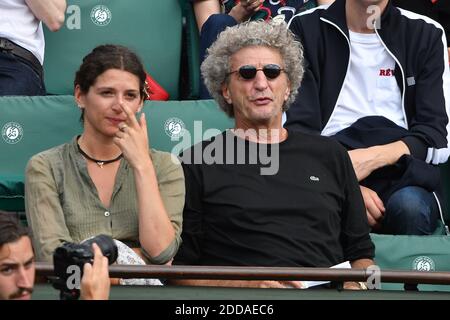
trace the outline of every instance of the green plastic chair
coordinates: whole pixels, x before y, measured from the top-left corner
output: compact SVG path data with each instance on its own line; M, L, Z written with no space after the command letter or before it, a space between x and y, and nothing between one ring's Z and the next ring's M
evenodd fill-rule
M0 210L9 211L24 211L24 169L31 156L39 152L69 141L74 136L80 133L82 129L79 119L80 113L71 94L63 96L31 97L0 97L0 128L2 135L0 142ZM177 154L188 147L233 126L233 121L221 111L213 100L199 100L197 101L147 101L143 109L146 114L149 131L149 140L152 147ZM371 234L376 247L375 262L383 270L421 270L450 271L450 237L441 235L431 236L396 236ZM450 291L450 286L419 285L419 290L443 290ZM390 289L403 290L403 285L382 283L382 289ZM449 174L448 165L442 168L445 174ZM446 188L444 193L449 197L450 189ZM445 184L448 188L448 180L444 179Z
M39 152L70 141L72 137L80 133L82 129L79 119L80 113L72 95L63 96L25 97L0 97L0 128L2 135L0 142L0 210L9 211L24 211L24 171L27 163L31 156ZM195 101L146 101L143 109L147 117L149 133L149 140L153 148L177 154L191 145L218 133L232 126L232 122L217 106L213 100Z
M188 0L179 0L185 22L184 29L183 52L184 52L183 61L183 66L184 86L183 99L194 100L199 98L200 86L200 69L199 46L199 34L195 16L192 5Z
M73 80L75 72L81 63L83 57L99 44L111 43L124 45L137 52L143 61L147 71L170 95L170 100L177 100L179 96L179 86L181 55L182 16L178 0L151 1L147 0L112 0L108 1L94 0L68 0L64 26L57 32L51 32L45 28L46 48L44 66L44 74L47 91L51 94L73 94Z

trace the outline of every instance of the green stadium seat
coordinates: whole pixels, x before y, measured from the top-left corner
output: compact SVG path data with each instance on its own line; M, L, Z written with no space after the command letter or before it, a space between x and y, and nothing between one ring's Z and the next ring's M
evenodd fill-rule
M69 141L75 135L83 131L79 119L80 113L71 94L63 96L31 97L0 97L0 128L2 135L0 139L0 210L9 211L24 211L24 171L29 158L36 153ZM232 127L233 123L217 106L213 100L199 100L195 101L147 101L143 109L147 117L150 143L154 148L176 154L193 144L210 137L227 128ZM376 263L383 270L413 270L414 268L422 270L450 271L450 236L396 236L371 234L376 247ZM450 290L450 286L441 286L419 285L420 290ZM382 284L382 289L402 289L404 285ZM446 174L450 174L449 166L445 165L442 170ZM450 189L446 189L445 194L449 197Z
M49 93L62 95L73 94L73 80L75 72L81 63L83 57L99 44L111 43L124 45L136 51L142 59L147 71L170 95L170 100L179 100L179 87L181 52L182 18L181 10L178 0L149 1L145 0L112 0L107 2L98 0L68 0L64 26L57 32L51 32L45 28L46 48L44 66L46 88Z
M429 271L450 271L450 236L442 235L437 236L433 235L429 236L402 236L371 234L371 237L376 247L375 260L375 264L379 266L381 270ZM421 291L450 291L450 285L426 285L422 284L417 287ZM381 283L381 288L387 290L403 290L404 284L387 283Z
M184 72L186 77L185 82L185 86L184 99L198 99L200 90L200 69L199 46L199 34L195 16L192 5L188 0L179 0L183 16L185 22L184 29L184 34L183 49L184 55L183 60Z
M39 152L69 141L74 136L80 133L82 129L79 119L80 113L72 95L63 96L29 97L0 97L0 129L2 129L2 138L0 142L0 210L13 211L24 211L23 199L24 191L24 169L31 156ZM174 153L176 154L193 144L218 133L232 125L232 121L222 112L218 108L214 101L210 100L200 101L146 101L143 109L148 119L149 139L153 148ZM184 134L181 138L180 131L184 127Z

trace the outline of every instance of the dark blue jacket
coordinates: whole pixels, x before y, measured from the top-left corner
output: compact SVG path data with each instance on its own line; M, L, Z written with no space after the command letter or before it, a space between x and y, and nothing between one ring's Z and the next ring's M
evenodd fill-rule
M381 28L376 31L386 49L396 62L395 77L402 94L403 109L408 127L407 135L400 139L407 144L412 155L429 163L438 164L447 161L449 154L447 146L448 112L450 108L450 75L445 35L441 26L429 18L396 8L390 2L381 17ZM336 0L331 6L316 8L297 15L290 21L289 26L303 44L305 61L305 75L296 101L287 112L287 128L320 133L326 125L335 107L345 79L350 59L350 43L345 11L345 0Z

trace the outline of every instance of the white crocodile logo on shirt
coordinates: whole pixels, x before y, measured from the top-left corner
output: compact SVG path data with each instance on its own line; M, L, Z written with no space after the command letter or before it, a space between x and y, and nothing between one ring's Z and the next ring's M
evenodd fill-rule
M310 176L310 180L313 181L320 181L320 179L318 177L314 176Z

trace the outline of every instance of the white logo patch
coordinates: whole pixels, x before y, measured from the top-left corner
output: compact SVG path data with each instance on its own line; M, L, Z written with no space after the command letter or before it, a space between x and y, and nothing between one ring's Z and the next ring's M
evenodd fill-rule
M315 176L311 176L309 177L311 181L319 181L321 180L317 177Z
M413 269L413 270L422 271L434 271L435 269L435 264L433 260L429 257L425 256L419 256L414 260L412 265Z
M93 23L99 26L104 26L108 25L111 21L112 16L111 12L107 6L103 5L96 5L91 11L91 12L90 16Z
M1 132L2 133L2 137L5 142L9 144L15 144L19 142L22 139L23 135L23 130L21 125L15 122L9 122L4 125Z
M181 119L174 117L166 120L164 126L165 133L173 140L177 140L184 135L185 131L185 125L184 123Z

